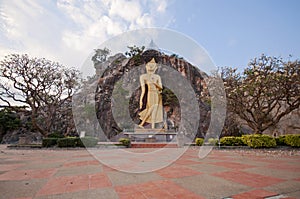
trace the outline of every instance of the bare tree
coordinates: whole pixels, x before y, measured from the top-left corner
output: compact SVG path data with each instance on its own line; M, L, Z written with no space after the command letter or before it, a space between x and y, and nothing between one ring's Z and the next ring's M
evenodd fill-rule
M75 87L78 85L79 76L79 72L74 69L67 68L58 63L47 60L43 58L31 58L27 55L11 54L13 55L6 56L4 60L0 62L0 77L1 81L0 86L0 100L12 108L15 103L27 104L31 110L31 118L33 126L44 136L47 136L51 130L57 117L58 112L61 112L64 103L71 99Z
M300 63L298 60L294 61L288 61L284 62L281 58L271 57L270 57L264 55L251 61L242 74L238 72L236 68L222 68L221 74L225 84L229 110L238 115L242 119L247 122L248 125L255 133L260 134L268 128L276 126L282 118L294 110L299 108L300 102Z

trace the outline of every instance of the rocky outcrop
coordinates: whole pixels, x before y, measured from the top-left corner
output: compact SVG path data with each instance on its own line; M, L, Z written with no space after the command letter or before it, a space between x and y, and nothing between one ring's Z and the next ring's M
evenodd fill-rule
M122 54L122 53L118 53L114 55L107 58L107 60L103 62L94 62L94 67L96 71L96 76L100 75L105 70L109 67L113 67L114 68L118 61L120 61L126 59L125 55Z
M136 85L139 80L137 79L138 75L131 73L138 67L143 66L153 58L154 58L159 65L164 65L176 70L185 78L186 78L192 87L196 95L198 101L200 118L197 136L203 136L208 128L209 124L209 114L210 110L209 105L202 101L204 96L208 97L208 93L204 79L208 76L183 59L178 58L175 56L169 56L155 50L148 50L139 55L137 55L129 59L124 56L119 55L110 61L103 73L99 78L95 97L96 103L97 116L102 129L106 135L110 138L114 137L123 130L114 119L112 108L118 97L112 98L113 92L121 78L131 71L130 76L133 78L127 78L125 82L123 80L123 88L128 87L131 85ZM127 98L130 98L129 109L131 119L135 124L139 124L138 114L139 108L138 108L140 93L140 88L130 88L125 90L132 90L132 93L127 93L124 91L124 95L128 95ZM169 123L173 122L175 126L179 126L180 120L180 110L179 103L175 101L173 105L167 104L169 105L164 104L165 110L167 112ZM163 69L159 66L157 73L160 74ZM127 126L130 128L133 126Z

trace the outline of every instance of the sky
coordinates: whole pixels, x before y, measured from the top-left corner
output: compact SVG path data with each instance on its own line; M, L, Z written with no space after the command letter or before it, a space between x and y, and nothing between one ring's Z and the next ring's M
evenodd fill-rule
M121 0L9 0L0 0L0 59L11 53L28 54L33 57L42 57L59 62L67 66L80 68L89 55L102 43L113 37L130 30L149 27L157 27L177 31L194 40L206 50L217 67L229 66L241 69L245 68L250 60L259 56L263 53L270 56L280 56L286 60L290 54L295 60L300 58L300 39L299 35L300 29L300 0L250 0L246 1L238 0L148 0L133 1Z

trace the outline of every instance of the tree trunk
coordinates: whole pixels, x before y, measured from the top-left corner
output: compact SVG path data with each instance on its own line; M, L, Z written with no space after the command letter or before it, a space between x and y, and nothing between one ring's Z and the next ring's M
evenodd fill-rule
M34 127L35 128L45 137L47 137L48 133L48 132L42 129L37 123L36 118L36 114L34 109L32 109L32 112L31 117L32 123Z
M255 128L254 133L254 134L258 135L262 135L262 132L259 128Z

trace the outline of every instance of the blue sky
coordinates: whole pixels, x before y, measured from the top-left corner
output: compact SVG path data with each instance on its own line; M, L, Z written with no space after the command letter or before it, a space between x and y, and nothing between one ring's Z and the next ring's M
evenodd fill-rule
M251 0L247 1L237 0L187 0L183 1L177 0L145 0L137 1L115 0L92 0L88 1L70 0L45 0L41 1L27 0L22 1L14 0L0 0L0 57L12 53L27 53L32 56L43 57L57 61L69 66L80 67L89 54L104 41L125 31L148 27L162 27L177 31L184 34L193 39L206 49L217 66L231 66L244 68L251 59L263 53L273 56L279 56L286 58L291 54L295 59L300 57L300 27L299 23L300 17L300 3L296 0Z
M169 8L175 17L175 22L170 25L170 28L183 32L193 38L207 50L217 65L222 66L229 65L227 66L245 67L249 60L263 53L273 56L281 56L286 59L290 53L295 58L299 58L300 52L300 38L299 34L300 28L300 2L296 0L294 1L289 0L285 1L275 0L253 0L249 1L233 0L219 0L201 1L177 1Z

